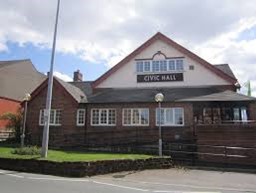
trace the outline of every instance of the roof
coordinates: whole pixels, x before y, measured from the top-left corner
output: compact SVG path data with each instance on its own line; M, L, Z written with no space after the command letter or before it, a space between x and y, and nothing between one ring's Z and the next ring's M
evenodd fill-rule
M234 74L228 64L215 64L214 67L215 67L222 71L231 77L236 79L235 75Z
M91 87L92 81L84 81L80 82L67 82L77 87L87 95L91 95L93 91L92 90L92 85Z
M112 89L108 88L104 89L99 89L99 91L92 95L88 97L88 103L114 103L145 102L154 102L154 98L156 94L160 92L164 94L164 102L174 102L197 101L251 101L256 99L254 97L250 97L231 91L221 91L217 88L213 87L194 87L196 88L188 87L182 88L146 88L142 89L136 88L132 89Z
M56 77L54 77L66 90L78 103L86 103L87 101L87 97L85 93L79 88L70 83L62 81L62 80Z
M208 69L223 79L227 80L229 82L234 85L237 81L237 79L233 77L232 77L218 67L216 67L206 61L182 46L177 43L166 36L159 32L152 37L139 47L126 57L113 67L93 82L92 86L95 88L101 83L118 70L126 64L136 56L148 47L153 43L158 40L162 40L190 58L196 61L201 65Z
M37 71L32 63L30 59L25 59L23 60L22 60L0 61L0 96L1 98L5 98L17 101L22 101L24 97L25 93L30 93L39 85L45 80L46 76L43 74Z
M214 93L201 96L190 97L183 99L177 101L187 101L196 102L213 101L247 101L252 101L257 100L253 97L251 97L238 93L228 90L225 91L216 93Z

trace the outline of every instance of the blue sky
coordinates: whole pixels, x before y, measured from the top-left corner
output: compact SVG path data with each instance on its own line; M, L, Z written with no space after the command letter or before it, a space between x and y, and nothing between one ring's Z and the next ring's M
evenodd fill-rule
M236 0L198 0L194 1L186 0L160 0L139 0L86 0L76 0L76 2L68 0L61 0L55 62L55 75L65 80L71 80L74 71L78 69L84 74L84 80L94 80L105 72L152 36L159 31L163 33L209 62L215 64L228 63L242 85L249 80L252 84L253 94L256 96L256 0ZM7 0L0 2L0 60L8 60L29 58L40 72L46 73L49 67L56 6L56 0L33 0L28 4L26 0ZM241 92L246 93L246 88L242 88ZM223 9L215 9L220 6Z
M50 65L51 54L51 50L47 48L42 48L35 46L31 43L27 43L21 46L17 43L9 42L6 44L9 49L0 53L0 60L14 60L23 59L27 58L30 59L39 72L45 73L49 71ZM97 63L87 62L81 59L77 55L71 54L56 52L55 59L54 67L54 71L61 72L69 76L69 77L73 77L73 72L79 69L84 74L84 80L94 80L97 78L107 70L107 66L102 63Z

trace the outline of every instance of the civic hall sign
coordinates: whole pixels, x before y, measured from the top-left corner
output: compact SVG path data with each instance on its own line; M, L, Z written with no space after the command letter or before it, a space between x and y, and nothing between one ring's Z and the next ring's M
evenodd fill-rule
M174 73L170 74L171 73L167 74L147 74L137 75L137 82L162 82L179 81L183 81L183 73Z

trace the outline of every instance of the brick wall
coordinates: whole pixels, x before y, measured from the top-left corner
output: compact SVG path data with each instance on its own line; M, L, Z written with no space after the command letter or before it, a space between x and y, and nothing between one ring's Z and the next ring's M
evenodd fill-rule
M86 141L85 141L87 145L97 145L128 144L156 143L158 140L158 127L155 122L155 111L157 107L158 109L158 104L154 103L130 103L124 104L87 104L87 116L86 121L87 125L86 130ZM162 107L184 107L184 126L180 127L162 127L163 141L179 141L183 140L187 141L193 139L193 126L192 128L193 120L193 114L192 105L188 103L163 103ZM122 126L122 108L149 108L149 115L150 121L149 126ZM91 126L90 122L91 122L90 118L92 108L116 108L116 126Z
M50 126L49 135L49 146L71 146L80 144L84 143L85 127L76 126L76 114L78 106L78 103L74 101L68 93L64 89L60 84L54 81L53 90L52 105L52 109L61 109L62 113L61 126ZM41 141L43 130L43 126L39 126L39 119L40 109L45 109L47 90L46 86L28 103L27 126L27 131L30 137L33 144L41 145Z
M248 106L249 112L249 119L252 120L256 120L256 103L255 102L251 102Z
M58 82L54 82L52 104L52 109L62 109L62 115L61 126L50 126L49 145L54 147L67 146L74 146L87 144L88 145L104 145L138 143L156 143L158 140L158 128L155 122L155 111L158 106L156 103L139 103L117 104L94 104L80 105L71 98L71 97ZM45 109L45 102L47 91L46 85L28 104L27 125L27 131L31 139L32 143L40 145L43 131L43 126L39 126L39 119L40 109ZM192 123L193 119L192 114L192 105L184 103L163 103L162 107L184 107L184 121L185 125L182 127L163 127L163 140L166 141L183 140L192 140ZM122 108L149 108L150 121L149 126L122 126ZM116 108L116 126L91 126L90 120L91 108ZM78 108L86 108L86 126L76 126L76 114Z
M5 169L19 171L36 173L49 174L60 176L79 177L98 175L117 172L128 171L132 171L148 169L165 169L173 167L171 158L167 157L157 158L139 159L131 160L133 159L115 160L109 160L82 162L58 162L42 160L26 159L16 159L0 158L0 168Z

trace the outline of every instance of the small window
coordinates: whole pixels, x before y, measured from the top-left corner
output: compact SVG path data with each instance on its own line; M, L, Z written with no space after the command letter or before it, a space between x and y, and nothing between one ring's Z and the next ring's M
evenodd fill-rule
M169 60L169 71L174 71L175 69L175 61L173 60Z
M189 70L194 70L194 65L190 65L189 68Z
M77 126L84 126L85 124L85 109L78 109L77 112Z
M146 72L150 72L151 70L150 61L145 61L144 64L144 71Z
M176 60L176 70L183 70L184 69L183 66L183 60Z
M160 71L163 72L167 71L167 64L166 60L162 60L164 61L160 61Z
M159 61L153 61L152 64L152 71L155 72L159 72L160 70L160 65Z
M142 61L138 61L136 64L138 65L136 65L137 69L136 68L137 72L143 72L144 70L144 63Z
M92 109L91 114L91 124L94 125L99 125L99 114L100 110L98 109Z
M238 108L233 108L233 120L240 120L240 109Z
M248 120L247 111L246 107L241 107L241 120L244 122Z

